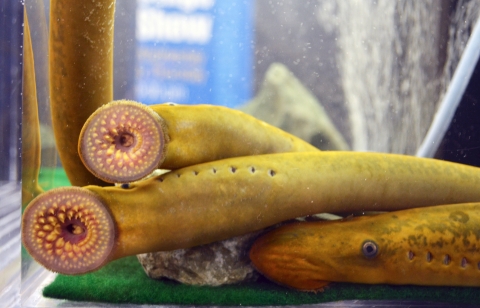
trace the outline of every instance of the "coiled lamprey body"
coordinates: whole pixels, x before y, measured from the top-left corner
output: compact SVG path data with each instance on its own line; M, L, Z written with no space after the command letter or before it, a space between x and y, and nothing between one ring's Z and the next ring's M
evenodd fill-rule
M22 230L24 244L31 254L48 269L68 274L76 274L94 270L111 260L140 253L181 249L225 239L258 230L295 217L324 212L337 213L350 213L364 210L387 211L444 204L480 201L480 169L468 166L436 160L389 154L342 152L317 152L273 154L232 158L186 167L147 180L115 187L87 186L83 188L61 188L44 193L32 201L24 212ZM81 264L87 253L98 256L87 265Z
M98 109L89 117L81 131L78 150L85 165L93 174L107 182L126 183L139 180L158 168L172 170L206 162L235 157L273 153L319 151L314 146L296 137L240 111L220 106L206 105L177 105L173 103L147 106L133 101L121 100L111 102Z

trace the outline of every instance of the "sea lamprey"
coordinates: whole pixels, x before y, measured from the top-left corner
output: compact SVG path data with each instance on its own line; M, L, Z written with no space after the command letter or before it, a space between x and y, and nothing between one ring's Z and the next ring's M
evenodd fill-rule
M148 106L132 101L121 100L112 102L98 109L87 121L81 132L78 149L85 166L95 175L107 182L125 183L141 179L156 169L176 169L196 164L232 157L283 152L318 151L315 147L304 141L279 129L242 112L224 107L209 105L186 106L188 105L165 104Z
M89 185L108 185L91 174L85 167L79 157L77 149L79 134L83 125L89 116L99 107L113 99L113 37L115 0L74 1L51 0L50 5L49 66L49 78L52 121L56 143L61 162L72 185L80 186Z
M298 222L283 226L260 237L251 248L250 257L255 267L268 278L280 284L304 291L318 291L331 282L346 282L372 284L402 284L445 286L480 286L480 203L465 203L404 210L372 216L349 218L340 221L318 222Z
M348 213L366 210L387 211L444 204L480 201L480 169L474 167L437 160L390 154L318 151L314 152L272 154L225 159L178 169L150 179L116 187L101 187L95 186L58 188L40 195L30 203L23 214L22 239L29 253L46 268L65 274L79 274L95 270L112 260L126 256L149 252L175 250L213 242L259 230L296 217L325 212Z

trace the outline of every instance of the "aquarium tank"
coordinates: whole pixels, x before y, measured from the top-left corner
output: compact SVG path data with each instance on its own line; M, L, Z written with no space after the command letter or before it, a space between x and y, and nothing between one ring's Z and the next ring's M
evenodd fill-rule
M419 1L397 0L364 1L152 0L114 1L13 0L1 2L0 99L0 307L92 307L275 306L356 307L378 305L447 307L480 305L480 213L480 1Z

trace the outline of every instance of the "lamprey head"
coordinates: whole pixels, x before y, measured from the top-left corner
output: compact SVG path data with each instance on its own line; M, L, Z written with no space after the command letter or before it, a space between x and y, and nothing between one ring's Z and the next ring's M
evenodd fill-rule
M331 281L345 281L356 282L357 277L372 276L365 279L376 279L376 271L382 275L382 270L375 271L375 267L382 268L383 264L380 257L383 248L370 235L359 230L351 231L346 227L350 226L342 221L324 222L318 221L316 222L300 222L286 225L267 233L256 240L250 251L250 258L257 270L275 282L297 289L307 291L319 291Z
M317 266L311 260L311 253L308 251L313 243L311 241L311 234L302 230L297 231L295 227L298 223L286 225L268 232L256 240L252 246L249 255L253 265L258 271L276 283L304 291L322 291L324 287L330 283L327 276L318 275ZM321 247L326 251L329 247Z
M90 116L81 130L78 149L81 158L87 169L99 178L109 183L126 183L141 179L149 174L157 168L165 158L165 148L168 138L165 132L165 125L163 119L146 105L131 101L122 100L112 102L101 107Z
M109 261L108 258L114 247L115 239L115 225L109 211L95 194L86 189L77 187L64 187L48 191L35 198L25 209L22 220L22 240L25 247L35 260L51 271L69 275L81 274L93 271L99 268Z

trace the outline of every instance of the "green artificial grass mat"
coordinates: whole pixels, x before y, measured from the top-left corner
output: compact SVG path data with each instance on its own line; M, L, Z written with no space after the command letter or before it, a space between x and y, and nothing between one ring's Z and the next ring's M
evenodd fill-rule
M66 174L63 168L55 168L41 167L39 175L39 184L44 190L48 190L57 187L70 186L70 183Z
M271 305L296 305L329 302L343 300L407 300L430 301L447 303L480 304L480 289L467 287L430 287L352 284L342 283L333 283L323 292L301 292L282 287L263 279L257 282L246 283L216 287L184 285L170 280L153 280L146 275L136 257L128 257L112 262L98 271L84 275L74 276L58 275L52 283L44 288L43 295L47 297L79 301L107 302L112 303L198 305L258 306Z
M430 287L410 286L370 285L339 283L333 283L323 292L300 292L277 285L265 279L254 282L217 287L195 286L184 285L170 280L152 280L145 273L135 256L114 261L98 271L84 275L74 276L58 275L52 283L44 288L43 295L52 298L80 301L89 301L113 303L199 305L257 306L272 305L295 305L321 303L345 300L404 300L427 301L461 304L480 304L480 288L460 287ZM69 182L62 168L42 168L39 179L40 183L49 183L47 189L62 186L70 186Z

